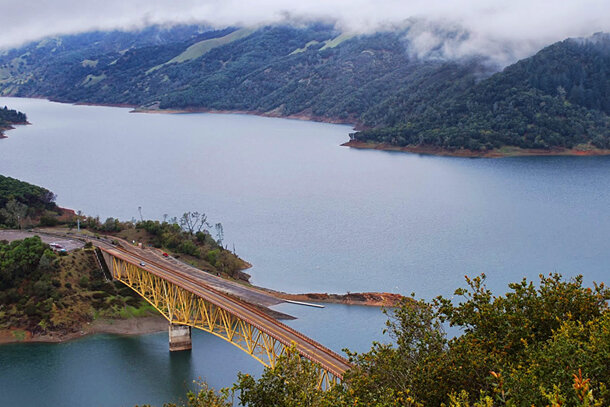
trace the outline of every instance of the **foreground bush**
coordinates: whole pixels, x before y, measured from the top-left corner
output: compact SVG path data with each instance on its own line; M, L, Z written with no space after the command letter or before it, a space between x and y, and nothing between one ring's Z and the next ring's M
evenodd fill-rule
M610 315L608 311L609 290L602 284L589 288L583 286L582 276L566 281L558 273L545 277L541 276L538 286L525 280L509 285L510 291L503 296L495 296L485 287L485 275L467 280L467 287L456 290L457 302L440 296L430 302L410 300L387 312L389 316L386 332L392 340L389 344L374 343L370 351L363 354L349 354L356 367L347 373L342 384L327 392L318 391L315 367L292 351L274 369L266 369L260 380L241 373L232 390L242 405L253 407L326 406L438 406L461 407L525 406L576 407L606 406L610 404L610 393L607 388L610 378ZM442 329L447 325L461 329L461 335L449 339ZM188 407L216 406L202 402Z

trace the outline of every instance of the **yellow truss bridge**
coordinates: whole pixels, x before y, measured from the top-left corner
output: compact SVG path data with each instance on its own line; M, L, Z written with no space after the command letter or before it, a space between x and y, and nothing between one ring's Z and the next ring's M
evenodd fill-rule
M235 298L213 288L177 267L160 259L151 260L151 256L146 256L143 250L132 248L127 249L105 244L98 241L96 245L100 249L101 258L113 278L132 288L162 314L169 322L170 350L191 349L191 327L208 332L229 342L250 355L267 367L274 367L279 357L286 354L292 346L303 357L316 363L319 367L319 388L328 389L342 379L344 374L351 366L346 359L297 331L269 316L250 304Z

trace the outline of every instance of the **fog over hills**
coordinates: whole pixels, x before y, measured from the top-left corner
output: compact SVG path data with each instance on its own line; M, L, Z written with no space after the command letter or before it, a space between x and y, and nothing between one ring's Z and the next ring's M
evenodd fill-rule
M416 23L417 27L409 31L408 35L416 53L425 56L431 49L450 57L484 54L492 56L503 66L531 55L544 46L568 37L589 36L598 31L610 31L610 10L606 0L568 0L560 2L547 0L530 1L526 0L499 1L477 0L456 0L449 2L442 0L338 0L334 1L314 0L303 2L276 0L249 2L238 0L184 0L178 3L160 0L58 0L51 2L35 0L27 8L17 3L2 4L3 32L0 38L0 48L8 48L48 36L102 30L136 30L152 25L199 24L216 28L235 26L254 28L275 24L290 24L297 27L317 22L328 24L341 32L362 34L401 30ZM438 33L443 30L456 33L451 39Z
M359 32L340 29L340 21L295 24L292 16L289 23L255 27L246 25L215 28L210 25L154 25L133 31L95 31L46 38L0 53L0 95L27 97L45 97L64 102L82 102L102 104L124 104L150 109L215 110L248 111L257 114L285 117L295 116L325 121L355 123L364 132L354 135L354 141L400 147L422 147L452 151L464 149L483 153L508 146L525 149L610 149L610 143L610 76L608 72L610 37L603 33L545 44L545 48L532 51L535 55L511 64L526 48L501 41L503 45L493 49L480 44L476 46L477 34L458 25L413 18L381 31Z

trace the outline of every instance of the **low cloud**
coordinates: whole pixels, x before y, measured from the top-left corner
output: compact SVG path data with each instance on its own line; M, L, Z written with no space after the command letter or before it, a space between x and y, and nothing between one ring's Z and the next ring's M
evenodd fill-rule
M420 56L458 57L476 54L489 55L499 61L507 62L530 55L543 46L568 37L582 37L601 31L610 31L610 9L606 0L421 0L319 0L297 1L273 0L248 1L228 0L35 0L26 7L22 3L6 2L2 6L3 27L0 37L0 48L8 48L47 36L83 32L97 29L104 30L118 29L127 30L138 29L152 24L201 23L215 27L238 26L254 26L290 22L300 24L315 21L324 21L335 25L338 29L355 33L368 33L412 26L408 35L414 46L413 51ZM452 38L445 38L448 32Z

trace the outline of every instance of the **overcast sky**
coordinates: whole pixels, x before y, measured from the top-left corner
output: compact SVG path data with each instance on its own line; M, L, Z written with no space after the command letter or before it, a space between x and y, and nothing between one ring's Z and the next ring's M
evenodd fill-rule
M335 23L338 29L356 32L370 32L402 25L406 19L413 18L434 24L419 26L412 35L423 54L438 40L428 27L440 24L470 32L469 40L446 45L447 54L461 55L478 52L507 54L514 53L520 58L545 45L568 37L587 36L600 31L610 32L610 0L301 0L297 1L277 0L246 1L234 0L28 0L22 3L11 0L0 0L0 12L2 27L0 35L0 48L5 48L50 35L81 32L96 29L137 29L149 24L204 23L217 27L234 26L253 26L287 21L298 22L321 20Z

